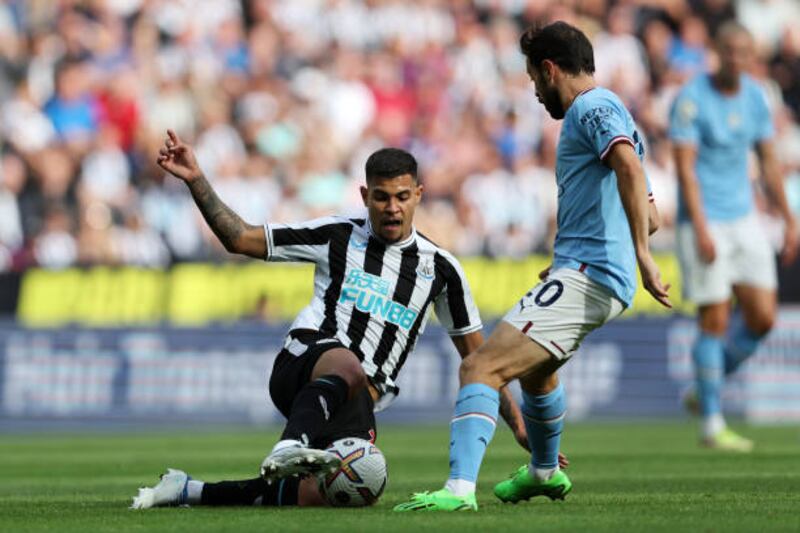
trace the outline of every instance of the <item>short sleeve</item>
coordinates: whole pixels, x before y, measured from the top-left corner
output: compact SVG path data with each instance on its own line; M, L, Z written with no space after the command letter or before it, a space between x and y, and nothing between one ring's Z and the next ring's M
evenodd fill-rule
M774 127L771 112L765 95L763 91L760 87L754 85L751 98L753 110L753 118L752 122L754 130L753 133L753 143L771 139L774 135Z
M451 336L462 335L481 330L482 325L478 309L475 303L468 283L461 266L457 260L451 256L436 253L436 266L444 278L444 287L434 300L434 308L437 318Z
M600 102L587 106L578 119L580 127L588 138L596 155L603 161L613 146L621 141L635 147L635 143L631 136L631 130L626 116L618 107L609 102Z
M325 257L333 226L343 222L333 217L325 217L319 219L293 224L265 224L265 230L267 237L267 261L284 262L315 262L321 257Z
M674 142L681 144L697 144L700 139L700 132L698 122L699 107L696 99L685 91L682 91L673 102L670 112L669 129L669 138Z

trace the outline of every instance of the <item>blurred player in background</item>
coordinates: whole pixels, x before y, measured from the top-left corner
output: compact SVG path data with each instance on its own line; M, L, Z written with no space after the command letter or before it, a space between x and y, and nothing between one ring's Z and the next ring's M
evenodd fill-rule
M495 495L504 502L516 502L540 495L561 499L571 490L571 482L559 467L557 458L566 407L564 386L558 382L557 369L571 357L587 334L622 313L631 303L636 287L636 267L638 263L645 289L663 305L670 306L666 287L661 284L659 270L649 251L650 216L655 219L654 207L649 207L646 177L642 167L643 147L631 116L614 92L595 86L593 47L582 31L562 21L540 28L531 28L522 35L520 44L537 97L554 119L564 119L559 141L556 171L559 205L553 263L542 282L532 289L506 315L483 346L463 360L460 371L461 387L451 425L450 477L442 490L415 494L410 501L394 508L399 511L432 510L454 511L478 509L475 494L477 476L486 448L494 434L500 391L510 380L519 378L523 392L523 413L532 454L531 463L521 467L510 479L495 486Z
M170 470L154 489L142 489L133 506L139 508L185 503L216 505L251 505L257 501L264 505L321 504L314 477L338 469L340 458L324 449L328 444L343 437L357 437L372 441L376 439L374 409L387 407L399 391L394 381L427 323L431 304L462 358L482 344L481 321L461 266L454 257L414 230L413 215L422 195L415 158L403 150L388 148L372 153L366 164L366 185L360 189L369 215L367 219L326 217L297 225L269 224L250 226L220 200L198 166L192 148L170 131L157 161L161 167L186 183L206 221L228 251L270 261L301 261L315 264L313 301L296 318L274 363L269 386L272 401L288 420L281 439L262 463L261 478L210 484L192 481L182 471ZM504 389L501 410L522 446L528 446L520 411L509 392Z
M686 397L687 406L702 413L701 443L712 448L749 452L754 444L727 428L722 412L721 391L724 380L754 353L775 322L777 305L776 286L777 278L773 251L759 222L748 172L748 157L751 147L755 147L763 183L784 222L784 239L781 257L786 266L795 259L798 247L797 225L786 200L780 168L772 141L773 124L765 96L757 83L745 73L754 54L752 38L744 27L732 21L720 26L716 40L720 63L716 73L699 75L684 86L673 104L670 125L680 189L677 242L686 297L698 305L699 334L692 351L697 385ZM736 297L743 319L731 329L727 341L732 295Z

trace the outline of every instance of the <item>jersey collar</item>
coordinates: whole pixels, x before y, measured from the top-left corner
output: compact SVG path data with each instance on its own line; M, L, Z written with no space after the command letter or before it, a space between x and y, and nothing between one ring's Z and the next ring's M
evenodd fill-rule
M366 223L366 227L369 234L371 236L383 244L388 247L394 247L403 248L415 242L417 235L416 228L412 224L412 230L409 236L405 239L401 241L393 243L388 243L373 230L371 222L367 217Z

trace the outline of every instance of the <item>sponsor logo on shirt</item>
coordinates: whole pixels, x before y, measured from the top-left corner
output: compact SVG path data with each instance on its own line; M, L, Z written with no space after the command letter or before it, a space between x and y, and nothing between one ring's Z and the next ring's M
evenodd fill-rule
M352 301L355 308L406 330L410 329L418 316L418 312L394 301L389 298L389 283L381 278L358 269L354 269L349 271L342 288L339 300L339 304L346 304Z

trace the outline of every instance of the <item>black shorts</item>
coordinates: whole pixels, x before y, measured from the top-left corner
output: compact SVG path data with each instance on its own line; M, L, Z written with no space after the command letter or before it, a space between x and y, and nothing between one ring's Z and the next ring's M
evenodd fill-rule
M314 366L323 353L334 348L350 349L337 339L325 336L316 331L298 329L290 332L291 344L277 355L269 382L269 390L273 403L287 419L292 405L297 394L310 380ZM356 437L374 442L376 435L374 411L374 402L366 387L358 396L350 400L337 411L313 442L309 443L313 448L324 448L336 440L347 437Z

